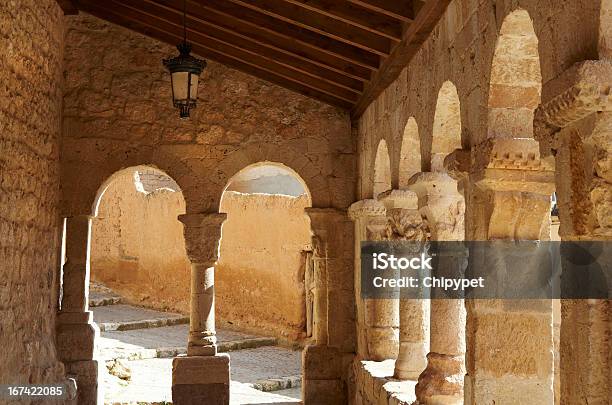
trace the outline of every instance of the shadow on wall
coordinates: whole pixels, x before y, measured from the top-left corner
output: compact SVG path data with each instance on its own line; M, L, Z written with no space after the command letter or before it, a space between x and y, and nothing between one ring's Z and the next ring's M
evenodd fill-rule
M261 164L248 167L236 175L229 183L221 199L220 211L228 214L223 226L220 252L216 274L216 296L218 325L229 325L260 333L264 332L291 341L302 341L306 336L305 252L310 249L311 236L309 220L303 209L311 205L310 197L303 182L289 169L281 165L271 164Z
M115 176L101 198L98 209L98 214L92 225L91 269L92 280L101 282L132 301L153 308L170 310L189 314L190 267L185 250L182 224L177 220L177 216L185 212L185 204L180 188L172 179L158 170L145 168L143 169L127 169Z

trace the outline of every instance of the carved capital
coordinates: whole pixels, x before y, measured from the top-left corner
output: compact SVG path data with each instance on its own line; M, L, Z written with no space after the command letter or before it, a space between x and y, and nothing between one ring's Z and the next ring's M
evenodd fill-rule
M472 169L469 179L482 188L504 191L522 191L546 194L550 195L554 190L554 157L541 158L539 145L536 140L529 138L491 138L473 148L473 160Z
M371 217L380 217L386 215L386 210L384 204L379 201L372 199L366 199L355 202L351 205L348 211L349 217L354 221L364 218Z
M441 172L426 172L413 176L410 181L409 189L415 192L418 197L418 205L421 216L427 220L427 229L431 230L431 237L435 240L463 240L465 231L464 224L465 203L464 198L457 190L457 181L451 178L448 174Z
M418 198L415 192L410 190L390 190L383 193L379 194L378 201L382 203L387 211L396 208L411 209L418 209Z
M331 223L335 223L339 221L347 221L348 219L347 211L333 208L309 208L311 207L305 209L305 213L310 219L311 227L314 232L318 233L320 231L329 229Z
M192 263L205 264L213 266L217 259L218 253L218 246L221 235L221 226L227 215L223 213L218 213L207 213L187 214L179 215L178 219L184 224L184 230L185 244L187 255Z
M534 137L540 142L543 154L547 155L553 150L557 148L556 134L570 124L586 117L595 112L612 111L612 98L611 94L612 80L612 61L606 60L579 62L558 77L546 83L543 89L543 103L536 109L534 117Z
M463 149L457 149L446 156L443 164L446 171L452 178L459 181L467 177L470 170L471 158L471 151Z

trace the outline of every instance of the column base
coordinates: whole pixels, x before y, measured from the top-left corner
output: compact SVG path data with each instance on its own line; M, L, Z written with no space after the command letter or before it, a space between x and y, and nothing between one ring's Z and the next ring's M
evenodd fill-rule
M418 380L419 376L423 372L427 365L426 355L427 353L427 348L424 342L400 342L400 347L398 357L396 360L395 366L394 377L401 380Z
M88 360L82 361L65 362L66 374L76 379L77 399L76 403L80 405L94 405L103 404L104 398L102 384L104 379L105 363L97 360Z
M420 375L415 389L419 405L462 405L464 400L463 385L463 380L465 372L464 361L464 355L453 356L434 353L428 353L427 358L428 362L427 367Z
M347 394L346 385L342 378L343 354L337 348L324 345L312 345L305 348L302 354L302 373L303 377L302 386L302 400L304 404L331 405L345 405L347 402Z
M228 354L223 353L212 356L194 356L178 357L173 359L172 384L172 400L174 405L198 405L202 404L213 405L229 405L230 391L230 358Z
M63 362L84 361L93 359L95 354L95 341L99 334L99 328L91 321L91 312L60 312L58 315L58 320L56 332L57 336L56 340L58 355Z

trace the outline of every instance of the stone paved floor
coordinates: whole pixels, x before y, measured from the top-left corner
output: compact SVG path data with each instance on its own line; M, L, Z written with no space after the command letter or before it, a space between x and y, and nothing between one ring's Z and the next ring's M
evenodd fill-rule
M105 375L105 404L139 404L171 402L171 370L172 358L154 358L156 349L170 347L185 347L189 329L188 324L121 331L102 331L97 343L103 359L128 358L127 354L132 354L131 360L124 362L131 370L131 380L127 383L110 374ZM250 384L267 379L295 376L301 374L301 352L277 346L264 346L251 349L244 349L231 352L231 405L293 404L300 403L301 389L297 388L271 392L265 392L254 389ZM95 322L106 322L115 323L174 317L178 314L166 313L122 304L103 305L92 308ZM239 341L258 337L253 335L227 330L218 330L217 335L219 342ZM111 296L113 291L102 291L97 298ZM140 352L141 357L132 355Z
M253 404L251 405L300 403L300 388L271 392L264 392L256 390L249 386L248 382L254 382L258 377L269 376L282 376L282 371L287 371L286 358L278 355L284 350L291 352L291 350L276 348L276 355L269 358L270 351L259 353L262 349L270 348L259 348L231 353L232 380L230 396L232 405ZM128 404L141 402L148 403L167 401L171 402L171 369L172 359L147 359L130 361L128 363L131 369L132 377L130 384L125 387L120 387L114 377L108 377L106 385L106 404ZM262 367L255 367L256 362ZM112 386L112 393L107 391ZM296 372L292 368L290 372ZM236 356L239 352L241 356ZM246 351L250 353L241 353Z

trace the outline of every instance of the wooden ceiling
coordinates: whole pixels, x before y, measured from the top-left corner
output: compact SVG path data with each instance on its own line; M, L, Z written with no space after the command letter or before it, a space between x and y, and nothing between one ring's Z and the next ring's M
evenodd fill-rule
M395 79L429 34L451 0L186 0L188 40L193 46L194 53L292 90L351 111L354 117L358 117L373 100ZM81 10L108 21L175 46L182 40L183 0L56 0L68 15Z

